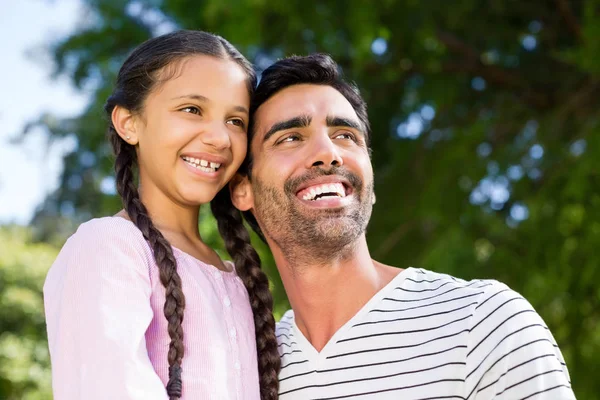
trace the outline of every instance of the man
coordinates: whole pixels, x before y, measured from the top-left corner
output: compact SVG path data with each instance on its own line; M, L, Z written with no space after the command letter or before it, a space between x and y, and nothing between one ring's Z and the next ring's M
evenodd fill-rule
M253 125L250 130L249 160L245 177L240 175L232 187L232 199L270 246L293 310L286 313L278 325L277 333L282 361L280 376L280 399L340 399L344 398L407 399L573 399L567 368L553 337L540 317L525 299L502 283L482 280L467 282L442 274L415 268L401 269L381 264L370 257L364 233L375 201L369 143L371 135L365 104L356 88L344 82L338 74L337 66L327 55L311 55L280 60L264 72L252 107Z

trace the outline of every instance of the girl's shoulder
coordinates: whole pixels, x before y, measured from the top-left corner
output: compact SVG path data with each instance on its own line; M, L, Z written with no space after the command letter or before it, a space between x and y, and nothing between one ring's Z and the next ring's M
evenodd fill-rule
M78 290L88 291L103 281L105 286L110 284L127 285L135 285L140 282L152 284L151 272L154 265L152 252L141 233L133 223L120 217L106 217L93 219L80 225L75 233L68 238L48 272L44 287L45 296L51 296L69 283L77 282Z
M147 255L151 255L151 251L140 230L130 221L120 217L114 216L108 217L95 218L81 224L73 235L68 239L61 252L88 252L97 256L105 255L107 257L113 256L117 253L127 253L147 258Z
M145 241L141 232L132 222L124 218L116 216L105 217L95 218L81 224L73 235L68 239L85 239L92 238L96 240L102 239L107 240L116 240L125 238L129 241L134 242L145 242Z
M87 232L95 230L99 230L99 233L107 234L113 232L128 232L131 234L136 234L142 237L142 235L138 228L131 221L119 216L108 216L104 217L100 217L91 219L81 224L73 235L77 235L81 232Z

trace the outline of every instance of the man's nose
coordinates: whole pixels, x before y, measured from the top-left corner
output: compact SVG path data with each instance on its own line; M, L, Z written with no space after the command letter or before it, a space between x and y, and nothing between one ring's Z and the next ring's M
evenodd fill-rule
M327 168L333 166L339 166L343 165L343 160L338 147L331 138L328 133L320 133L312 135L311 140L312 142L309 150L310 154L306 163L306 168L319 167L323 167Z

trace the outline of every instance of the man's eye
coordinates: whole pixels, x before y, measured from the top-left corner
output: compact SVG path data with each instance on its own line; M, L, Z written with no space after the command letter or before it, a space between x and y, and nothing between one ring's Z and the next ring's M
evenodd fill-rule
M188 113L199 115L201 114L201 112L199 108L194 106L189 106L181 109L179 110Z
M279 144L288 142L292 142L300 140L300 137L297 135L289 135L279 140L276 144Z
M338 138L348 140L356 141L356 140L355 136L352 133L346 132L342 133L340 133L335 136L335 138Z
M235 118L227 121L227 123L237 126L242 127L240 128L245 128L245 123L242 119L236 118Z

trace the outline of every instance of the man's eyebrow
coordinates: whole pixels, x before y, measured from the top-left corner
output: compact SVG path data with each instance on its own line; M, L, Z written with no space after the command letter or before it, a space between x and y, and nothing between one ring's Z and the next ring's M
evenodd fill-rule
M295 117L282 121L276 123L268 130L263 139L263 143L267 141L271 136L280 131L295 128L301 128L308 127L312 121L312 117L307 115L303 115Z
M359 131L364 134L365 132L364 128L361 123L353 119L348 118L344 117L330 116L326 116L326 125L329 127L345 127L355 129Z
M171 100L186 99L196 100L200 102L210 102L209 98L206 97L198 94L188 94L186 95L178 96L171 99ZM233 107L234 110L239 112L243 112L244 113L249 114L249 112L247 108L243 106L238 105Z

